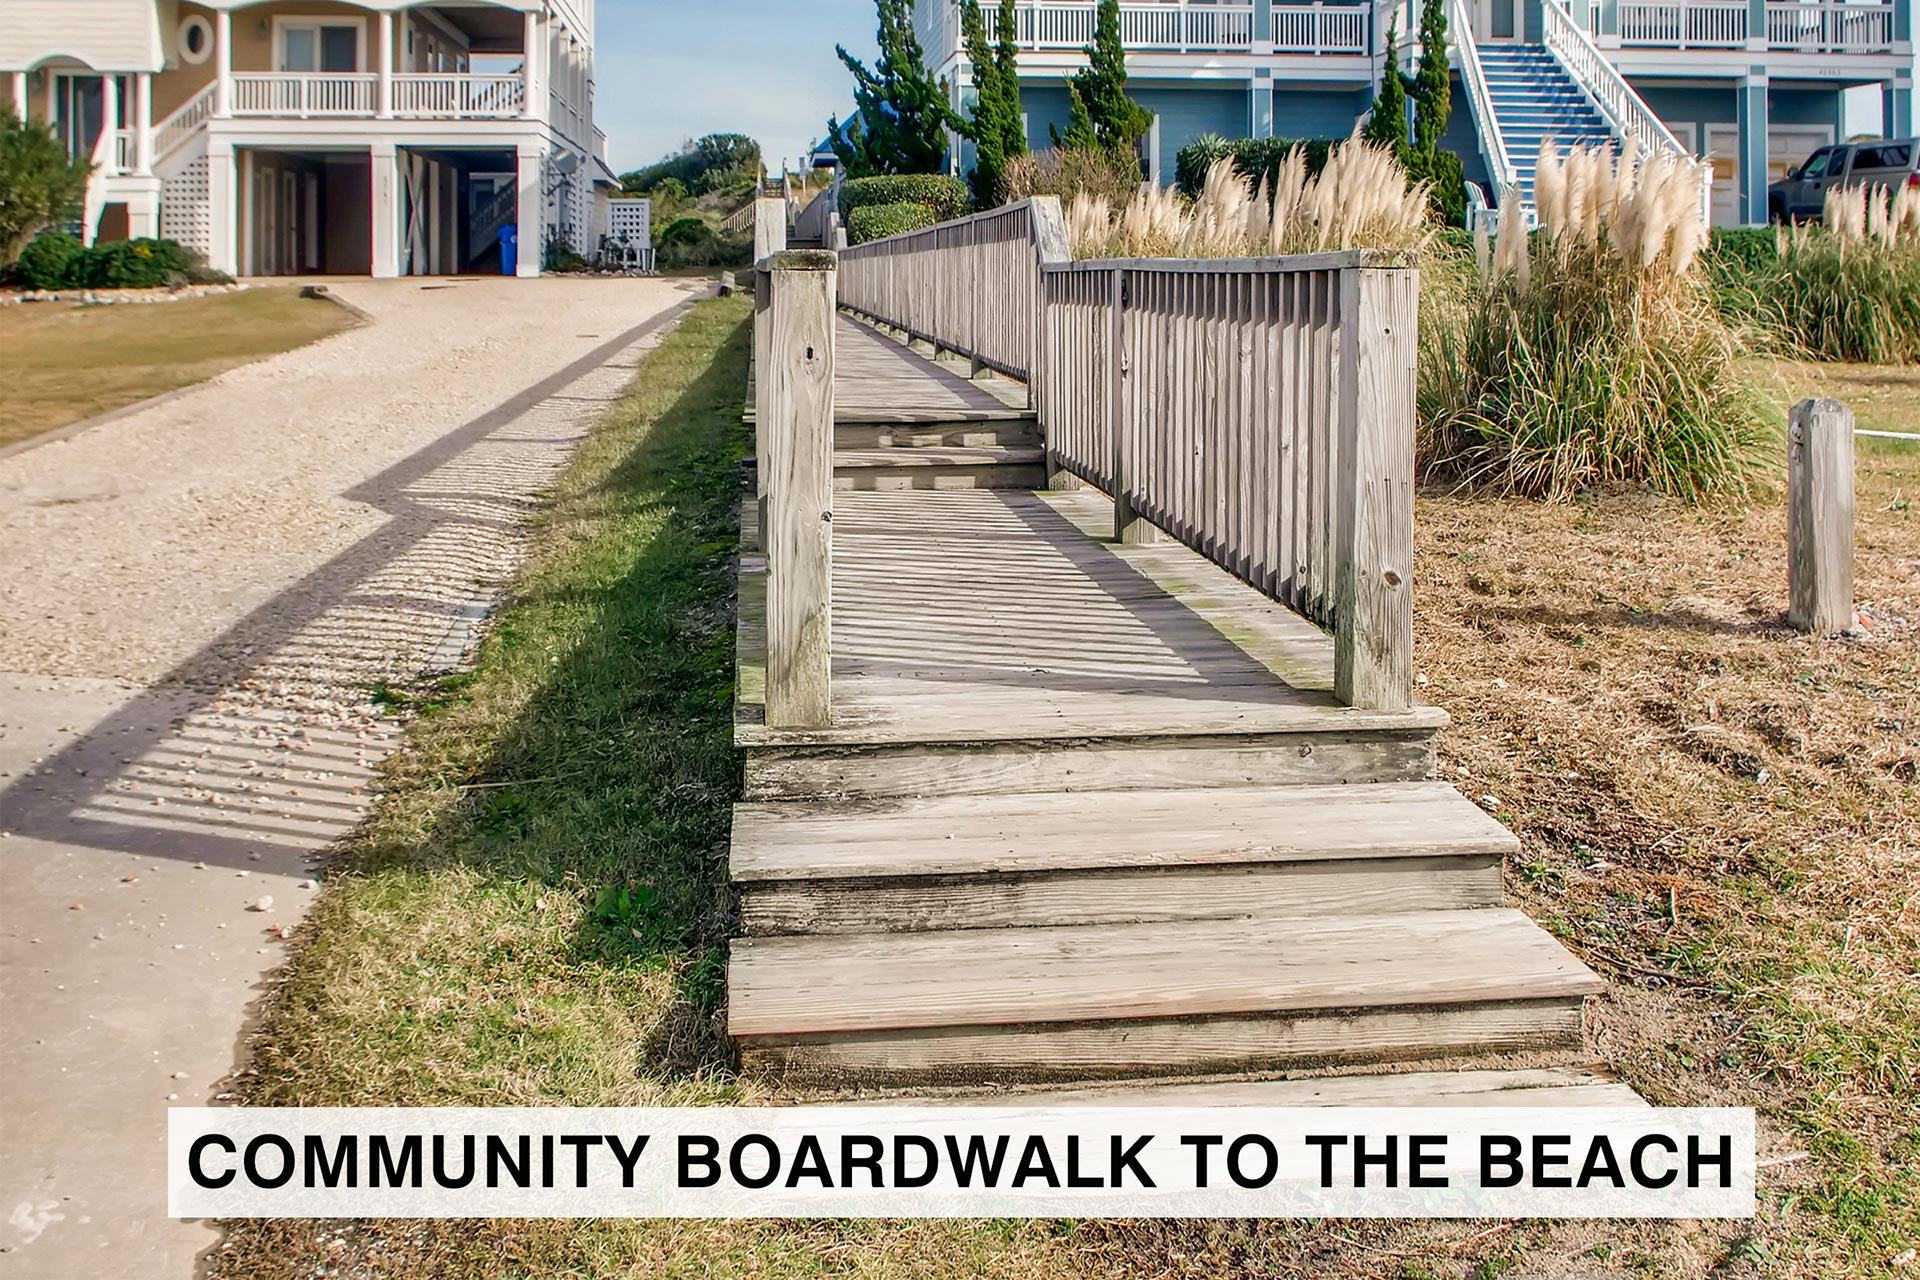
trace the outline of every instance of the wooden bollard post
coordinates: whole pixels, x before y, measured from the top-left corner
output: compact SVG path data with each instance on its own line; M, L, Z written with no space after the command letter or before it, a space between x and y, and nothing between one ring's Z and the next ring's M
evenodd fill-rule
M1832 399L1806 399L1791 408L1789 422L1789 528L1790 588L1789 623L1799 629L1823 635L1842 631L1854 626L1853 575L1854 529L1854 422L1852 412Z
M764 394L757 411L759 466L766 515L763 537L768 559L766 721L770 727L821 728L830 722L830 649L836 256L827 250L782 251L763 263L768 302Z
M756 198L753 251L756 264L771 255L785 251L787 244L787 204L784 199L770 198Z

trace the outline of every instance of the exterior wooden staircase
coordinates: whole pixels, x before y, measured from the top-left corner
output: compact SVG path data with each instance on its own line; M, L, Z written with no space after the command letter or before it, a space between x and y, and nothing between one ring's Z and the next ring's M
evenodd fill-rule
M735 812L731 861L744 934L732 951L729 1021L744 1067L801 1088L946 1087L1285 1073L1402 1062L1500 1069L1422 1074L1420 1093L1479 1101L1509 1088L1583 1091L1605 1080L1582 1069L1582 1001L1602 984L1541 928L1501 903L1501 861L1519 847L1511 832L1434 775L1434 736L1447 717L1433 706L1386 713L1342 706L1331 695L1332 642L1305 620L1176 543L1116 544L1108 501L1093 491L1030 493L1041 454L1024 410L864 407L854 394L837 427L833 570L833 724L823 729L772 729L763 720L765 565L750 555L742 564L736 740L745 750L745 795ZM1257 1088L1244 1101L1287 1101Z

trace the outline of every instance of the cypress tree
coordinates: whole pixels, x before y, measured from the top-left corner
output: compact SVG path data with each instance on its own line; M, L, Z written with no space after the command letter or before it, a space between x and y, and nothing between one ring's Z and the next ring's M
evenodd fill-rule
M1152 126L1153 116L1127 96L1124 45L1122 41L1118 0L1101 0L1097 9L1094 42L1087 50L1089 65L1067 79L1071 103L1071 124L1064 137L1055 130L1052 136L1056 146L1103 150L1113 153L1130 153Z
M1390 19L1381 84L1363 135L1368 140L1390 146L1403 164L1408 158L1408 132L1406 116L1407 85L1405 75L1399 68L1397 48L1397 13Z
M1015 0L1000 0L998 40L993 46L988 43L980 0L963 0L962 21L965 44L973 72L976 96L971 123L971 135L976 145L976 165L969 175L977 206L990 208L999 203L1007 161L1027 150L1024 126L1021 120L1017 59Z
M1423 0L1420 23L1421 55L1412 88L1415 118L1412 145L1423 156L1430 157L1436 153L1447 128L1451 106L1450 67L1446 46L1448 23L1444 0Z
M849 175L939 173L947 152L947 129L970 134L970 126L949 106L946 82L935 79L925 66L923 51L913 28L912 0L876 0L879 58L871 69L838 45L835 52L853 75L857 120L845 131L832 121L834 138L846 135L844 153L838 140L834 147Z

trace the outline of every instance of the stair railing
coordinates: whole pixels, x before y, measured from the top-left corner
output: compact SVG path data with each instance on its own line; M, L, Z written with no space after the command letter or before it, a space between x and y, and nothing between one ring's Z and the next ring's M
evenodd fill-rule
M1690 162L1691 154L1644 101L1559 0L1543 0L1543 37L1545 46L1593 102L1617 137L1634 142L1649 156L1664 151Z
M164 158L198 131L213 114L217 86L210 84L153 127L153 154L156 162Z
M1518 173L1504 140L1492 103L1490 90L1473 35L1473 16L1466 0L1449 0L1448 21L1463 84L1467 87L1470 105L1482 154L1486 162L1500 203L1517 196L1519 191Z

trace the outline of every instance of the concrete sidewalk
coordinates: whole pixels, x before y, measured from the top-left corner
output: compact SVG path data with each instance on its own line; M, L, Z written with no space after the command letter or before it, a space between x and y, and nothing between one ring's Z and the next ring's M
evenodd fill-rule
M0 1276L67 1279L187 1277L217 1235L212 1225L168 1220L163 1173L166 1108L221 1102L256 1002L286 954L281 936L304 916L323 849L355 824L375 795L375 769L402 731L370 695L381 682L454 666L524 548L525 520L583 433L702 284L672 281L367 281L334 288L373 319L369 326L219 377L193 393L1 462L0 467L0 824L0 1254Z

